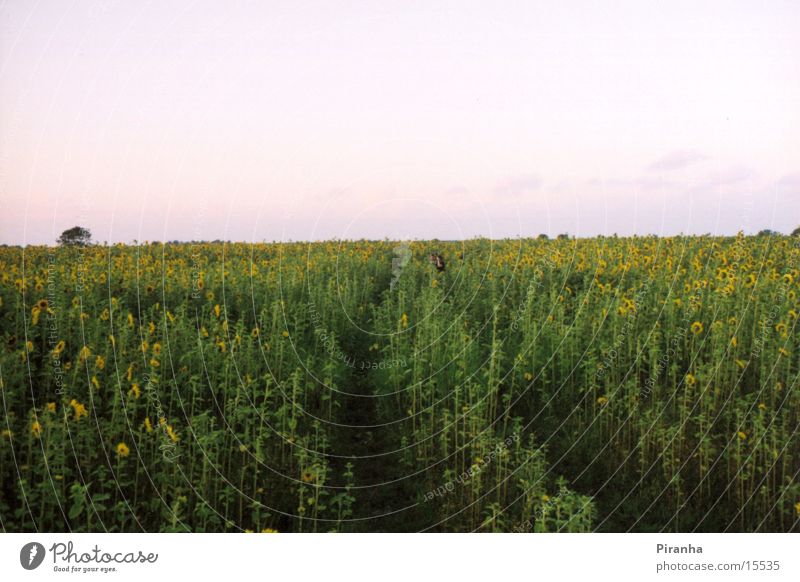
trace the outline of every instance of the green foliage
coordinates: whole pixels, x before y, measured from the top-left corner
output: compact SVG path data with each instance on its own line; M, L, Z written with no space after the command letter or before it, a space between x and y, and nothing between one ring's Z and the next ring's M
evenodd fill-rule
M62 232L57 242L62 246L88 246L91 242L91 232L85 228L76 226Z
M300 244L207 244L87 247L78 261L69 249L26 248L24 278L21 249L0 248L0 391L5 415L0 443L0 522L7 531L561 531L797 531L800 491L795 475L800 461L797 321L800 250L793 238L726 237L410 242L401 263L393 241ZM440 273L426 259L433 251L442 253L448 268Z

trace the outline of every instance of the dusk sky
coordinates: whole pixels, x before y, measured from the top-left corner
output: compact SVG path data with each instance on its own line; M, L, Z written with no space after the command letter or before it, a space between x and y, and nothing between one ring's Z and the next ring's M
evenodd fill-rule
M221 239L243 241L349 238L458 238L613 234L748 233L767 228L789 233L800 221L800 2L367 2L11 1L0 5L0 244L52 244L62 230L77 224L90 228L98 241Z

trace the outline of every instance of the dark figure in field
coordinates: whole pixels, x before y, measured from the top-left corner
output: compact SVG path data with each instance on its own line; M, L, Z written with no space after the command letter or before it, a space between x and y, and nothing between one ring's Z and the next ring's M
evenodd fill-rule
M429 256L429 261L436 267L439 272L445 271L445 262L443 258L440 254L436 253L431 253Z

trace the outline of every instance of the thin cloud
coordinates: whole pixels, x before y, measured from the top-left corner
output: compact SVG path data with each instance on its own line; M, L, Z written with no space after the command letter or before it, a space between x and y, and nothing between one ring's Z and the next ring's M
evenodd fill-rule
M757 178L757 173L754 169L744 165L734 165L724 169L711 176L709 181L709 185L714 186L723 186L751 182Z
M541 178L537 175L533 174L529 174L510 178L500 183L495 189L495 193L498 197L507 198L518 198L522 196L536 192L541 188L542 182Z
M775 186L779 191L795 195L800 194L800 172L796 172L784 176L775 183Z
M751 191L756 188L763 187L758 172L753 168L745 165L737 164L710 173L689 187L688 191L694 196L712 196L723 193L729 194L737 192Z
M708 159L705 154L691 150L676 150L665 155L650 165L647 169L658 171L669 171L681 169Z

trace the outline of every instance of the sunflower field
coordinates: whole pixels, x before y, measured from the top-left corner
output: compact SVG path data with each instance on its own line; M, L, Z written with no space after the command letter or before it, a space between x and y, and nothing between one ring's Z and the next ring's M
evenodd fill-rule
M316 532L438 531L461 532L690 532L800 532L800 341L800 238L776 236L734 237L660 237L441 241L334 241L310 243L206 243L0 248L0 527L3 531ZM431 265L430 253L442 256L444 269Z

